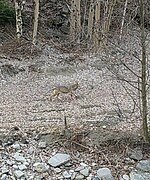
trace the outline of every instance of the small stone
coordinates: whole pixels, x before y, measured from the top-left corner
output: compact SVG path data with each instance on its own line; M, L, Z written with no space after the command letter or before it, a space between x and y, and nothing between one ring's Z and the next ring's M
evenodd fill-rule
M12 167L16 170L18 169L18 167L15 163Z
M88 167L88 165L82 162L81 161L80 165L86 167Z
M16 152L13 157L14 157L15 160L21 162L25 162L26 160L23 156L23 155L17 152Z
M7 159L6 163L11 166L16 162L9 160L8 161Z
M96 176L91 179L93 180L101 180Z
M31 146L28 150L29 155L30 154L33 154L34 150L33 146L32 148Z
M17 179L13 176L10 176L10 178L11 180L15 180Z
M18 143L14 144L12 146L13 149L20 150L20 144Z
M75 173L74 170L69 170L69 172L71 175L71 180L75 179L76 175L76 171Z
M35 176L36 175L30 175L28 179L29 180L34 180Z
M93 162L92 165L92 167L97 166L97 163Z
M24 173L22 171L18 170L17 170L13 172L15 173L14 174L17 179L18 179L24 176Z
M29 166L29 163L27 162L22 163L26 166Z
M5 174L3 174L0 179L1 180L7 180L7 175Z
M1 155L1 159L3 159L7 160L8 158L8 154L6 153L2 153Z
M76 168L75 171L76 172L78 172L84 169L86 167L84 166L80 166Z
M9 171L5 165L1 168L2 175L3 174L7 174Z
M134 148L136 149L133 149L129 151L128 150L128 155L131 159L139 161L140 160L143 158L142 150L138 148Z
M85 179L83 175L79 174L81 175L77 175L75 178L75 180L81 180Z
M123 180L129 180L130 179L128 175L125 174L122 176Z
M31 161L31 159L27 158L29 159L26 159L29 164Z
M60 180L64 180L64 177L62 176L58 176L57 179Z
M42 141L44 142L40 141L42 142L39 142L38 146L41 150L42 149L46 148L46 142Z
M61 171L61 169L60 168L56 168L54 169L56 173L60 173Z
M57 167L68 162L70 159L71 158L70 155L66 154L58 153L56 154L48 160L49 165L54 166L52 167Z
M71 178L71 174L66 171L63 172L63 177L67 179L70 179Z
M105 129L108 127L105 125L103 125L102 128Z
M75 171L78 172L86 168L87 166L88 168L88 165L82 162L81 162L79 167L76 168Z
M128 170L130 168L128 166L124 166L123 168L124 170Z
M86 177L90 176L89 175L90 169L91 168L88 167L84 168L84 169L79 172Z
M132 171L130 174L130 180L149 180L150 178L150 173L140 173Z
M124 159L127 161L131 161L132 160L128 157Z
M86 180L92 180L92 177L87 177Z
M26 177L21 177L20 180L26 180Z
M18 166L19 170L21 170L22 171L27 169L27 167L23 164L22 164Z
M97 170L97 175L99 179L108 180L114 180L114 179L109 168L101 168Z
M150 172L150 160L142 160L137 164L136 168L142 171L149 172Z
M70 174L74 173L74 170L70 169L72 170L69 170L69 173L72 173Z
M71 167L73 165L71 164L73 163L69 162L65 164L65 167Z
M48 169L47 168L45 163L35 163L33 164L35 171L36 171L40 173L44 172Z

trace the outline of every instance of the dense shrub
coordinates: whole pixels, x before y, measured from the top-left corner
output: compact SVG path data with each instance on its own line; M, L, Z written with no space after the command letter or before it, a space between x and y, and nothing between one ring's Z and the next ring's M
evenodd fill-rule
M8 23L15 23L15 11L13 7L8 3L8 0L0 0L0 24L4 25Z

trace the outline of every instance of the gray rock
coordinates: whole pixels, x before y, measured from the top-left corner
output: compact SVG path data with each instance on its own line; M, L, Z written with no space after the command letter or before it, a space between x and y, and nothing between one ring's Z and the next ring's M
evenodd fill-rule
M86 168L84 167L88 167L88 165L84 163L80 163L80 166L75 169L76 172L78 172L84 169Z
M7 160L6 163L11 166L15 163L15 161Z
M20 150L20 148L21 148L19 143L15 143L17 144L13 144L12 147L13 149Z
M2 174L7 174L9 171L9 169L4 165L1 169Z
M65 164L65 167L71 167L73 165L71 164L73 163L69 162Z
M7 160L9 156L7 153L2 153L1 155L1 159L3 159Z
M114 180L114 179L109 168L101 168L97 170L97 175L99 179L108 180Z
M46 148L46 142L42 141L40 142L39 142L38 146L41 150L42 149Z
M93 162L91 166L93 167L97 166L97 163Z
M27 158L29 159L25 159L28 161L26 162L30 164L31 160L32 159ZM25 161L24 164L26 163Z
M69 170L69 172L71 175L71 180L75 179L76 175L76 171L75 173L74 170Z
M78 172L84 169L86 167L82 165L78 167L75 169L75 172Z
M22 164L18 166L19 170L21 170L22 171L27 169L26 165Z
M58 180L64 180L64 177L63 176L59 176L55 178Z
M92 180L92 177L87 177L86 180Z
M7 180L7 175L5 174L3 174L0 179L1 180Z
M136 168L142 171L149 172L150 172L150 160L144 160L140 161L137 165Z
M97 177L93 177L92 180L101 180Z
M26 166L29 166L29 163L27 162L22 163Z
M75 178L75 180L81 180L86 178L84 176L80 174L81 175L77 175Z
M28 179L29 180L33 180L35 177L35 175L30 175Z
M71 158L70 155L66 154L58 153L52 157L48 160L48 164L54 167L57 167L68 162L70 159Z
M56 168L53 170L57 173L60 173L61 171L61 169L60 168Z
M47 169L47 167L45 163L40 163L38 162L33 164L34 170L40 173L45 172Z
M13 176L10 176L10 178L11 180L15 180L17 179Z
M130 180L150 180L150 173L143 173L135 172L131 172L130 175Z
M89 167L85 167L84 169L79 172L86 177L90 176L89 175L90 169Z
M63 13L68 14L69 12L69 10L67 6L64 6L62 10Z
M13 172L15 173L14 174L17 179L18 179L24 176L24 173L22 171L18 170L17 170Z
M71 174L66 171L63 172L63 177L66 179L70 179L71 178Z
M33 146L32 148L31 146L28 150L29 155L30 154L33 154L34 150Z
M125 174L122 176L122 179L125 180L130 180L129 176Z
M16 170L19 169L19 168L15 163L12 167Z
M13 157L14 157L15 160L21 162L25 162L26 160L23 156L23 155L17 152L16 152Z
M21 177L20 180L26 180L26 177Z
M88 167L88 165L82 162L81 161L80 165L86 167Z
M134 148L136 149L133 149L129 151L128 150L128 155L130 158L138 161L142 159L143 157L142 150L138 148Z

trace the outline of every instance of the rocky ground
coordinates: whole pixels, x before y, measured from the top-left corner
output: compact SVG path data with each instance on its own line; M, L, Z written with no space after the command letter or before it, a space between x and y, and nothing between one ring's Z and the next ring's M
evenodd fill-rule
M109 61L105 61L107 57L103 59L103 53L102 58L93 56L86 54L81 55L74 53L70 54L66 53L62 54L53 49L48 46L46 46L41 56L34 58L27 56L22 59L14 57L9 58L2 55L1 60L1 94L0 98L1 104L1 120L2 124L1 132L3 129L8 129L8 126L15 125L23 128L31 127L48 126L46 125L52 122L62 124L65 116L68 123L74 125L86 122L101 122L101 125L107 125L115 128L120 126L122 130L129 123L128 127L130 131L134 127L139 127L140 125L138 109L134 108L134 103L138 103L137 96L138 92L131 87L129 96L127 90L123 87L127 85L123 81L123 86L108 68L113 68ZM54 97L50 102L48 98L54 87L61 85L69 86L75 83L77 80L80 85L76 92L77 96L77 100L73 100L67 95L60 95L61 101ZM134 78L129 72L125 70L123 66L118 64L118 62L116 62L115 71L120 71L121 74L124 69L124 75L134 80ZM130 95L135 99L133 100Z
M144 148L141 146L139 130L140 124L139 115L137 109L133 109L133 101L117 80L112 74L104 60L98 57L87 54L81 55L74 53L69 54L67 53L62 54L46 45L41 56L31 59L30 57L22 58L11 57L1 54L1 72L0 117L1 123L0 128L1 134L0 138L1 142L0 149L0 176L1 180L14 179L79 179L96 180L100 179L141 180L150 179L150 163L149 159L148 146ZM60 85L69 86L77 81L79 82L79 89L76 90L77 99L72 99L67 95L61 95L59 100L54 97L51 102L48 97L50 96L53 87ZM118 70L123 67L117 63L116 66ZM132 144L132 146L127 145Z
M134 84L137 88L136 77L122 64L126 63L128 67L133 68L136 72L140 72L138 60L126 54L121 50L123 48L120 44L120 50L108 46L107 55L105 52L95 55L89 53L73 52L63 52L46 43L41 47L37 47L38 51L27 43L18 46L14 41L1 46L0 57L0 122L0 177L2 180L13 179L76 179L99 180L97 179L141 180L150 179L150 165L149 146L142 143L141 131L140 128L141 125L139 107L138 92L135 88L124 81L120 81L118 77L125 77L128 81L132 80ZM80 86L76 91L77 99L73 99L67 94L60 95L60 100L54 97L51 102L49 98L53 88L60 85L69 86L75 83L77 80ZM136 42L136 37L130 40L131 45L128 46L129 39L124 41L124 46L134 51L139 54Z
M98 180L102 179L109 180L117 179L122 180L150 180L150 159L144 155L142 150L139 148L129 149L125 147L121 153L115 153L117 147L113 150L111 158L109 153L105 153L106 148L93 148L85 149L89 146L82 145L83 147L82 152L79 148L72 146L70 141L68 147L65 147L66 141L58 140L52 140L52 135L48 134L38 140L35 138L28 138L21 141L15 141L13 144L10 138L4 141L0 147L0 179L2 180L17 179L26 180L30 179L35 180L40 180L44 179L47 180L72 179L79 180L83 179L92 180ZM17 130L13 130L13 134L20 131L16 129Z

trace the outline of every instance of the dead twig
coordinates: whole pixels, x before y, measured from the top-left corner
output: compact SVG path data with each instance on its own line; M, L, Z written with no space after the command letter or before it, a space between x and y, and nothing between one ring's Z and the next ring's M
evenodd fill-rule
M123 117L123 114L119 106L119 103L118 103L115 95L112 89L111 88L112 95L115 102L115 104L117 107L118 111L116 111L117 113L119 118Z

